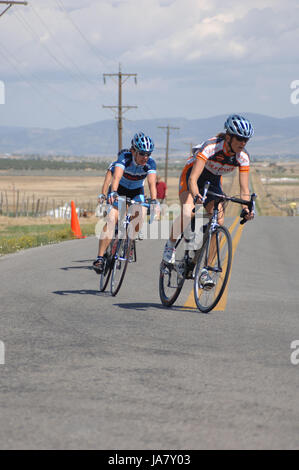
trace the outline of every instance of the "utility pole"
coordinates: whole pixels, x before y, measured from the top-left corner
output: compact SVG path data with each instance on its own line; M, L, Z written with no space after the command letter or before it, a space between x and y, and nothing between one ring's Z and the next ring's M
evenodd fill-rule
M123 117L123 110L126 111L133 108L137 108L137 106L122 106L122 85L127 81L129 77L134 77L135 81L135 84L137 84L137 74L125 74L121 72L121 64L119 64L119 72L115 74L106 74L108 73L103 74L104 84L106 83L106 77L118 77L118 106L107 106L103 105L103 108L113 108L118 110L118 114L117 118L118 122L118 151L122 150L122 131L123 127L122 123Z
M193 146L194 146L193 142L184 142L184 144L189 146L190 150L190 156L194 155L193 154Z
M166 145L166 149L165 162L165 166L164 179L167 186L168 170L169 151L169 145L170 129L174 129L176 130L181 128L177 127L172 127L168 125L166 126L158 126L158 128L165 129L167 129L166 136L167 134Z
M2 12L0 14L0 18L5 13L14 5L28 5L28 2L26 1L0 1L0 4L8 5L6 9Z

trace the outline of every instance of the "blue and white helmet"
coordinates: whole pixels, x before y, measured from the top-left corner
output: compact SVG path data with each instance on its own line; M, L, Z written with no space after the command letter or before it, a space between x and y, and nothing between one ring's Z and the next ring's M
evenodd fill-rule
M227 131L229 134L237 136L244 138L248 138L248 139L252 137L254 133L254 129L249 120L248 120L242 116L235 114L233 114L229 116L225 122L224 127Z
M140 132L135 134L132 140L131 144L133 148L137 151L145 152L149 154L154 150L154 143L152 139L148 136L144 136L146 135L142 132Z

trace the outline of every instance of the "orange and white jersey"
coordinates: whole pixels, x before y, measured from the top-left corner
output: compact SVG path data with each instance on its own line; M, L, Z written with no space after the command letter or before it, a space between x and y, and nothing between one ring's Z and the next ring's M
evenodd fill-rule
M230 173L238 166L240 172L249 172L250 161L249 154L244 150L236 154L231 154L228 149L226 144L224 138L214 137L194 147L193 148L193 159L201 159L205 161L205 169L215 175L220 176Z

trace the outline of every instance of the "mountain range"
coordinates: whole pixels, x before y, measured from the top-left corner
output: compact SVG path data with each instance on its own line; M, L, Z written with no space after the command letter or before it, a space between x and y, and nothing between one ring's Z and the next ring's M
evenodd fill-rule
M65 128L56 130L52 129L0 126L0 154L16 154L27 155L31 154L48 155L89 156L111 157L116 154L118 145L117 140L117 128L115 120L105 120L81 126ZM124 121L123 142L123 147L128 148L133 134L138 131L143 131L154 139L156 147L155 156L164 156L166 143L166 129L159 129L159 126L179 127L178 131L173 128L170 132L170 157L183 157L189 154L191 143L195 145L213 136L223 130L223 124L226 118L225 114L213 117L198 119L172 118L151 119L134 121ZM258 114L243 113L253 124L255 131L254 137L247 146L251 157L261 157L266 156L271 157L289 156L294 157L299 156L299 117L276 118Z

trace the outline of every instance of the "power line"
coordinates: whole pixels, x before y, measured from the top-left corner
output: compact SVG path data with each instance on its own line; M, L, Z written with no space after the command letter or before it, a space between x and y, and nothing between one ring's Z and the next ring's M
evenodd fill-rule
M18 20L28 32L32 35L35 40L37 40L40 45L46 50L48 54L57 65L63 69L66 73L71 75L73 79L77 80L76 74L75 76L72 71L69 70L61 60L56 57L48 47L46 44L40 42L40 36L34 30L28 22L20 15L15 13L15 16Z
M2 44L0 49L0 53L4 58L15 70L20 77L22 81L28 84L34 91L36 93L45 101L49 101L52 106L54 102L50 100L42 95L39 89L26 79L26 77L19 71L17 67L11 59L12 54L7 51ZM28 5L28 2L24 1L0 1L0 4L5 4L9 6L1 13L0 12L0 17L14 5ZM57 109L58 109L60 114L64 115L67 119L69 121L73 123L74 123L73 119L68 116L64 111L64 110L59 107L55 105ZM17 59L15 61L18 63Z
M56 56L49 48L46 44L42 43L39 35L26 20L23 16L18 13L14 12L14 16L27 31L35 41L41 45L45 49L47 53L54 61L60 67L69 75L80 84L80 87L82 87L82 79L78 80L78 76L74 75L73 71L68 69L65 65L65 63L60 60ZM35 92L39 94L42 98L51 103L51 105L57 105L53 101L43 97L38 88L28 81L26 77L22 75L16 66L19 66L20 61L18 61L15 57L14 62L9 58L13 55L7 51L7 56L3 58L5 58L16 71L23 81L28 84ZM63 109L58 106L56 106L62 116L63 114L74 126L75 121L66 114ZM65 94L60 92L53 87L48 84L43 82L50 90L57 93L64 98L66 97ZM93 89L93 96L92 100L87 100L93 103L94 107L98 109L95 105L95 89L94 91L95 84L91 82ZM33 73L30 75L36 78L38 84L42 82L42 81L38 76ZM42 20L42 22L47 29L49 34L53 36L50 30L48 29L46 24ZM40 16L34 9L34 12L39 18L41 20ZM86 79L84 76L84 82Z
M66 9L61 0L55 0L56 3L59 9L64 12L65 15L68 20L73 26L75 30L76 30L83 40L97 57L99 61L100 61L102 65L106 65L103 63L108 61L99 51L87 38L85 35L73 20L71 16ZM104 58L105 60L102 59Z
M74 61L65 51L65 50L60 42L59 44L54 35L49 28L43 19L39 14L36 9L31 6L31 9L48 32L59 49L73 66L76 70L81 79L85 80L94 87L96 82L92 82L87 75L83 74L77 65Z
M106 83L106 77L118 77L118 106L107 106L103 105L103 108L117 109L118 113L118 118L117 116L118 124L118 151L122 150L122 137L123 123L122 125L123 117L123 112L133 108L137 108L137 106L122 106L122 86L130 77L134 77L136 85L137 83L137 74L135 73L125 74L121 72L121 66L119 63L119 72L112 74L106 74L108 73L103 74L104 83ZM125 78L123 81L123 76Z
M67 99L75 103L78 103L79 101L74 99L74 98L67 95L66 93L59 90L45 81L42 76L39 75L35 72L30 71L30 76L27 80L28 84L31 77L33 77L38 84L47 87L50 91L55 93L64 99L66 98ZM18 66L19 67L21 62L17 57L2 44L1 47L4 51L6 51L7 56L12 58L16 64L15 66L13 63L13 66L17 72L20 76L23 81L24 77L25 76L21 76L19 71L16 67L16 65ZM94 103L94 99L93 99L89 101L93 103ZM11 64L12 65L11 61L7 61ZM8 60L7 57L6 60Z
M45 97L40 91L39 88L32 84L32 82L28 81L26 77L21 73L15 64L11 59L11 53L9 53L6 49L6 53L3 44L0 49L0 53L4 58L15 70L23 82L27 83L35 92L37 95L41 96L42 100L46 101L51 104L52 107L54 105L59 112L59 114L64 116L67 120L73 124L75 124L75 122L70 116L65 113L64 109L60 108L54 101L48 98L48 96ZM18 62L15 58L15 62L18 63Z
M110 67L105 64L108 64L108 59L102 54L100 52L87 38L80 28L79 27L73 20L71 16L68 12L63 4L62 0L54 0L59 9L64 12L65 15L68 20L73 26L74 28L79 34L83 40L88 46L93 53L97 56L103 66L104 65L109 71ZM155 116L150 107L145 104L147 103L144 103L145 106L149 111L153 118ZM112 72L110 76L113 76Z
M57 58L45 44L40 42L40 36L22 16L18 14L15 14L15 16L25 29L31 34L33 38L37 40L38 42L46 51L55 62L59 66L68 74L72 77L73 80L77 82L80 86L81 87L82 85L81 80L83 79L78 79L77 75L74 74L72 70L68 69L63 62ZM94 97L88 101L92 103L95 108L96 108L95 103L95 99ZM90 82L93 87L96 86L91 82ZM97 94L99 95L99 90L97 90ZM94 93L94 89L93 90L93 94Z

